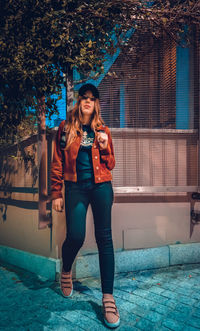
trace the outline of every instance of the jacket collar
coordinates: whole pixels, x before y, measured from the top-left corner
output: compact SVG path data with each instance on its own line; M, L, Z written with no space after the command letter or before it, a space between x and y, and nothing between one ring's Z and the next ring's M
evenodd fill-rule
M105 125L100 124L100 125L96 127L96 131L105 131ZM77 131L77 132L79 136L79 131Z
M105 131L105 125L102 125L102 124L96 127L97 132L98 131L102 130Z

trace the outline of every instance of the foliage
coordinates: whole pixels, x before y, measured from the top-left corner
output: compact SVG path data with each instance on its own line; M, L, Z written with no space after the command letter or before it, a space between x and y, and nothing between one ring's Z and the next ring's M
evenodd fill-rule
M17 128L28 112L34 109L38 110L38 98L45 95L46 113L50 116L57 111L56 101L58 95L61 99L61 85L66 83L66 77L71 74L72 69L76 68L81 73L88 75L92 71L99 74L103 71L104 57L105 53L113 54L117 47L123 48L125 52L129 42L124 39L125 32L134 28L134 42L131 46L138 52L142 43L142 36L149 31L155 38L159 38L164 31L179 42L179 37L184 25L192 26L199 24L200 11L198 1L193 0L171 1L163 1L157 0L153 2L141 0L88 0L84 1L76 0L13 0L8 1L0 0L1 9L0 14L0 108L1 119L0 126L1 137L8 139L11 133L16 134ZM190 29L186 35L190 37Z
M18 145L22 140L24 140L29 137L38 133L37 126L37 119L35 114L33 113L29 113L26 117L21 120L20 125L19 123L13 132L13 134L9 134L5 137L7 138L5 140L4 137L0 136L0 147L3 149L7 148L14 143Z

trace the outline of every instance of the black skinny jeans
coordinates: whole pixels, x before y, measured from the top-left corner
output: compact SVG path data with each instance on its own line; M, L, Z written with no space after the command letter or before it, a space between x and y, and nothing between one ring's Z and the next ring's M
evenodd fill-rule
M92 180L78 183L67 181L65 183L65 203L66 221L67 235L62 247L63 270L67 272L70 271L73 263L77 254L84 242L86 229L86 214L90 202L94 219L95 237L99 254L99 261L101 280L101 285L102 293L108 293L113 294L114 270L114 253L112 237L111 222L111 212L113 201L113 190L111 181L95 184Z

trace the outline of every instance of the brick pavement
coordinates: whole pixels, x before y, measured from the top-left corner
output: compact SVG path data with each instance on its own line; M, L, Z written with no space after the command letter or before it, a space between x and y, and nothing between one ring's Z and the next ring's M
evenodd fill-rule
M100 280L97 278L87 278L74 280L74 295L70 298L64 298L60 293L58 283L47 280L24 270L1 262L0 267L0 330L5 331L38 331L42 330L46 331L51 330L61 331L80 330L88 330L95 331L108 330L103 324L101 300L102 296L100 288ZM120 313L121 323L117 330L126 331L133 330L157 330L161 331L172 330L196 331L200 330L200 264L189 264L164 268L133 272L128 272L115 275L114 290L114 296Z

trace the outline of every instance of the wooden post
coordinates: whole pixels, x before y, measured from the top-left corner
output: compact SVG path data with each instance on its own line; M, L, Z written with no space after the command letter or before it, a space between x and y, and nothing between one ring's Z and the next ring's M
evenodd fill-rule
M73 74L73 70L68 69L67 78L66 76L67 90L67 98L66 117L67 119L67 113L73 108L74 92Z
M47 207L46 205L48 201L47 178L47 146L46 133L45 110L45 97L42 97L42 98L38 100L39 105L38 128L38 156L39 178L39 201L38 206L39 214L38 225L38 229L43 229L47 227L47 226L51 227L52 222L51 213L47 215Z

